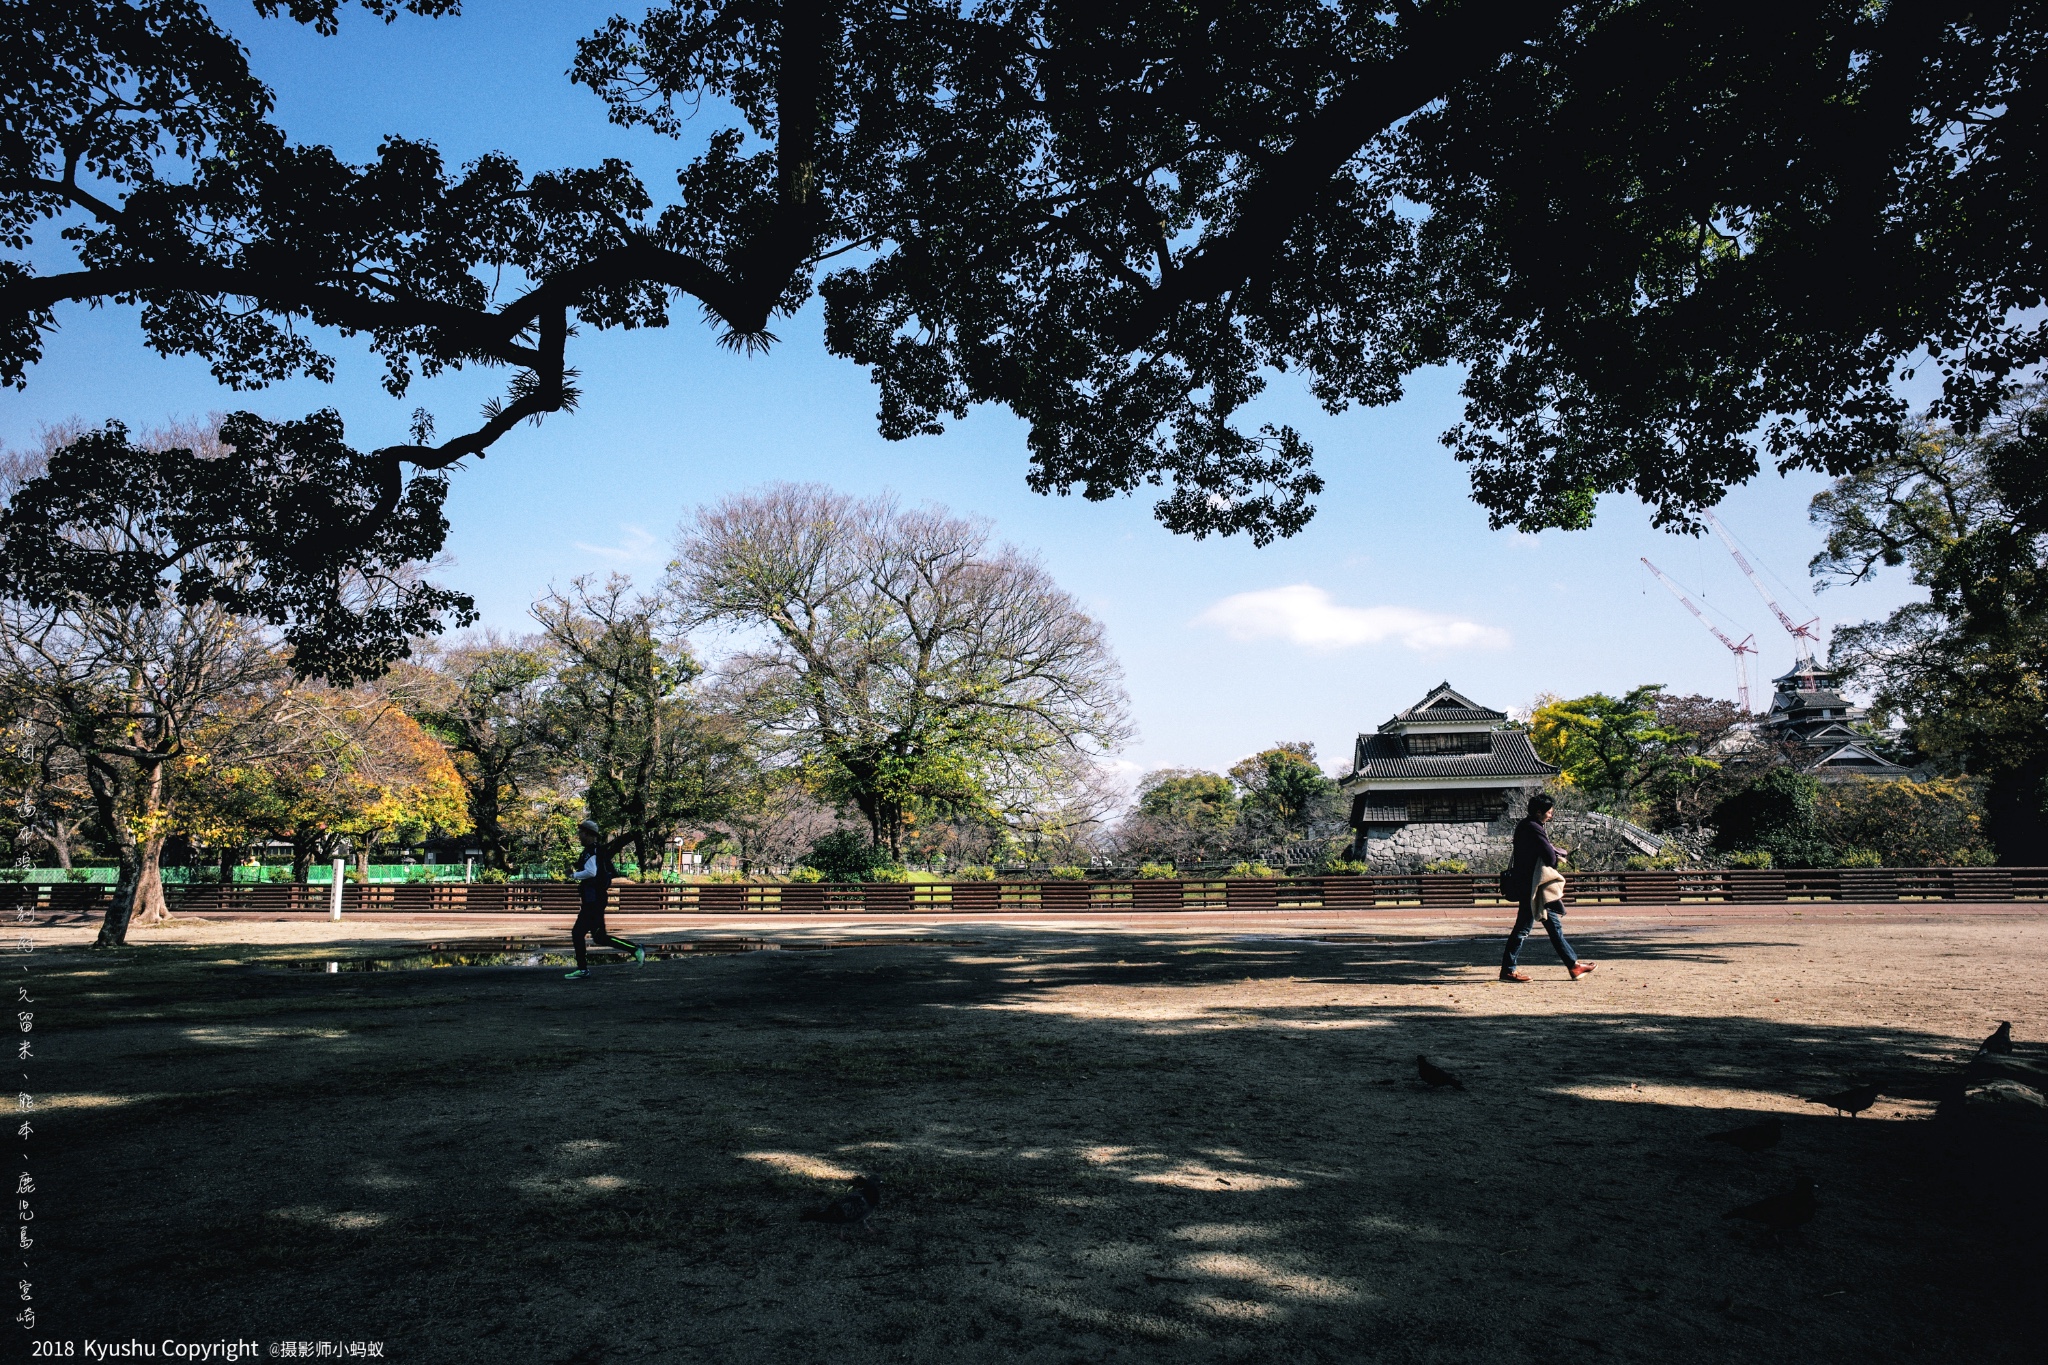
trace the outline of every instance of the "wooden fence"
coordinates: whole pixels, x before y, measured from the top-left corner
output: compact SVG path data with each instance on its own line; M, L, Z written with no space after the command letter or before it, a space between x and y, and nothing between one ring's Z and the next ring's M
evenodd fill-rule
M1375 874L1278 879L1042 881L835 884L797 883L613 884L610 908L620 914L1071 914L1143 912L1358 910L1412 907L1454 909L1501 905L1492 876L1465 874ZM1986 903L2048 901L2048 868L1818 869L1814 870L1640 871L1572 873L1567 881L1567 906L1925 902ZM572 883L446 884L346 885L343 914L575 914L578 890ZM166 887L167 900L178 913L326 913L330 905L330 887L286 884ZM112 887L93 884L0 884L0 911L97 914L111 896Z

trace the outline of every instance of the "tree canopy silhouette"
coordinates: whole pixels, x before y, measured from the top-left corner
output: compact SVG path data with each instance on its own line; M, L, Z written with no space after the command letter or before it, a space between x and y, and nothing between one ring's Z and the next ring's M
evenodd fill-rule
M1601 492L1632 491L1675 525L1769 463L1839 472L1862 467L1897 444L1901 366L1939 371L1935 418L1970 431L2043 359L2042 159L2048 3L1812 0L1758 8L1669 0L1105 0L1082 7L1045 0L667 0L605 24L580 44L570 76L601 96L612 120L679 135L683 107L729 115L664 205L625 162L530 173L498 153L450 168L423 130L390 134L365 165L287 138L242 51L199 0L12 0L1 5L0 379L21 385L67 305L133 301L151 348L204 358L230 388L332 372L326 335L364 338L398 399L414 377L469 364L509 370L504 392L467 431L437 442L423 413L410 442L364 453L358 499L339 499L297 552L347 553L400 513L409 482L483 453L516 424L574 406L569 340L578 328L655 328L694 304L736 348L771 345L774 323L822 292L828 348L872 370L886 436L933 433L980 403L1004 404L1029 422L1032 487L1102 499L1157 485L1159 519L1178 533L1289 536L1307 522L1322 484L1302 435L1250 406L1276 373L1299 371L1325 408L1391 403L1417 368L1449 364L1464 373L1465 418L1444 436L1497 525L1584 526ZM334 30L341 0L257 0L257 10ZM454 14L457 0L360 0L372 16ZM47 274L53 226L76 260Z

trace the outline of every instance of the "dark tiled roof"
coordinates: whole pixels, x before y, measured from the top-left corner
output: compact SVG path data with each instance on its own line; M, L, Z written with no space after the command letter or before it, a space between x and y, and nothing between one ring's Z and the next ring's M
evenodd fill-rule
M1780 694L1773 701L1789 701L1789 709L1810 710L1822 708L1835 709L1847 709L1851 704L1838 693L1830 691L1815 691L1811 692L1793 692Z
M1505 713L1473 705L1471 699L1456 691L1446 680L1438 685L1412 706L1396 714L1382 729L1404 721L1427 720L1457 721L1464 720L1480 720L1501 721L1506 719Z
M1506 720L1505 713L1486 709L1450 708L1437 708L1425 709L1411 708L1398 714L1380 727L1383 732L1397 725L1421 721L1438 722L1476 722L1497 723Z
M1370 736L1364 745L1361 764L1346 786L1383 778L1549 777L1560 770L1536 757L1526 732L1507 730L1495 732L1493 753L1407 756L1398 737L1383 735Z
M1792 690L1781 686L1789 682L1796 683L1802 680L1822 680L1831 686L1838 676L1835 670L1812 661L1800 661L1784 674L1772 680L1775 685L1779 685L1781 690Z

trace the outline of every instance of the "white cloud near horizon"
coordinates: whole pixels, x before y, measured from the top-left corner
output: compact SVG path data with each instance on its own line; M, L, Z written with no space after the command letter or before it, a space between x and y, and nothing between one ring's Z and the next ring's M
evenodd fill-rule
M613 545L597 545L579 541L573 543L578 550L618 563L659 563L664 558L660 540L643 527L632 524L620 524L623 535L619 544Z
M1415 651L1508 647L1510 638L1505 630L1446 615L1398 606L1349 607L1336 602L1327 591L1306 582L1283 587L1240 593L1221 599L1196 617L1191 624L1214 627L1241 641L1279 639L1317 651L1332 651L1393 642Z

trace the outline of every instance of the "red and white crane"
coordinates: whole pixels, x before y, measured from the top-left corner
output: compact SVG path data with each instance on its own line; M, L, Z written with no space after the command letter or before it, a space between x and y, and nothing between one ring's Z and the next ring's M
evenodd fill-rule
M1711 622L1683 591L1648 559L1644 556L1640 561L1680 602L1699 621L1730 651L1734 658L1737 676L1738 701L1745 714L1752 714L1747 664L1744 656L1757 653L1751 634L1738 643Z
M1784 628L1795 640L1799 652L1798 661L1804 663L1812 660L1819 642L1819 616L1803 624L1796 624L1766 589L1737 545L1732 536L1711 512L1703 512L1702 516L1721 538L1739 567L1755 588Z

